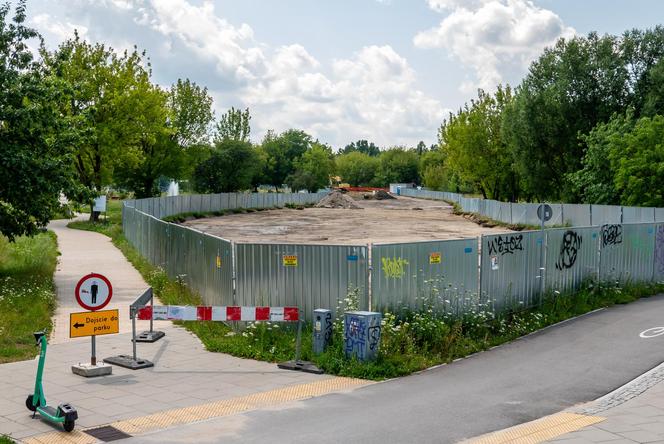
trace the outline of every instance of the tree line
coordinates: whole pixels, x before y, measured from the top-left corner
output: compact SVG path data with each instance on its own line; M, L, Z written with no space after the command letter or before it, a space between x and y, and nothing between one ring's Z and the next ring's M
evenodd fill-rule
M383 187L395 182L421 184L431 189L473 193L499 200L546 200L611 204L664 206L664 29L636 30L617 36L591 34L557 42L530 65L529 72L518 87L498 85L495 92L478 91L477 96L442 121L436 145L380 147L367 140L357 140L337 150L295 127L280 133L268 131L258 143L251 143L251 110L231 108L216 119L208 89L188 79L179 79L166 89L153 82L150 58L138 49L120 52L104 44L84 41L77 33L50 52L37 32L26 25L26 1L20 1L12 13L8 3L0 8L0 232L10 237L33 233L58 210L60 192L75 201L87 204L110 187L140 197L158 196L160 179L175 179L189 184L192 191L205 193L255 190L259 187L314 191L337 183ZM36 56L29 46L33 41L40 47Z

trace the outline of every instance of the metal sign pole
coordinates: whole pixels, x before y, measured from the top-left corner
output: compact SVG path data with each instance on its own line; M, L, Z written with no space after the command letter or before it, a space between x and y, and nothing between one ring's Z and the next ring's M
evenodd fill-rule
M91 337L91 363L92 367L97 365L96 360L96 336L94 335L92 336Z
M137 361L136 340L136 311L132 309L132 314L131 318L132 324L132 335L133 355L133 362Z
M300 363L301 345L302 322L301 318L298 322L298 327L296 343L296 351L295 362L299 364Z

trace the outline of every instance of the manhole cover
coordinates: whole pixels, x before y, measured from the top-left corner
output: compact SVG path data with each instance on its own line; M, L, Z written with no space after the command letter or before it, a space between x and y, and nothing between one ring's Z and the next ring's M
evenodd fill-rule
M127 438L132 436L128 434L111 426L104 426L98 428L86 430L84 432L102 441L107 442Z

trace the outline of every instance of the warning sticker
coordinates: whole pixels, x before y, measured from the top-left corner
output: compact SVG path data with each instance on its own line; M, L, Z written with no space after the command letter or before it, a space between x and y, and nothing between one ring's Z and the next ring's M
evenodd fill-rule
M440 264L441 262L441 253L439 252L431 252L429 256L429 263L432 264Z
M297 255L283 255L283 266L288 266L297 267L298 265L298 259Z
M216 266L217 268L221 268L222 264L222 261L220 256L218 254L216 257Z
M494 270L494 271L499 269L498 258L497 256L491 256L490 259L491 265L491 269Z

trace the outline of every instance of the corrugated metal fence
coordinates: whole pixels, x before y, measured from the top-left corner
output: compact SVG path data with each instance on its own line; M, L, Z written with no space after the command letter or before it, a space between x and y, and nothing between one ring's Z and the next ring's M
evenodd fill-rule
M180 279L200 294L207 305L297 305L308 319L314 308L328 308L334 310L350 290L358 289L360 309L388 310L432 308L456 315L479 310L499 311L532 307L538 303L543 290L548 292L573 290L588 278L636 282L664 279L664 223L606 224L599 226L549 229L543 231L526 231L454 240L364 245L312 245L236 243L186 227L162 221L148 212L169 215L195 210L214 211L219 209L282 206L287 203L311 203L320 198L321 194L295 194L270 197L248 194L224 194L205 196L184 196L180 199L162 198L126 201L123 210L123 230L126 237L152 264L162 267L171 277ZM514 205L489 203L489 212L504 216L509 209L514 219ZM517 211L516 219L532 217L532 207L526 206L522 217ZM475 198L471 204L480 207L488 202ZM610 208L601 210L615 217L616 209ZM563 214L566 206L558 205L553 210ZM646 217L635 213L634 217Z

